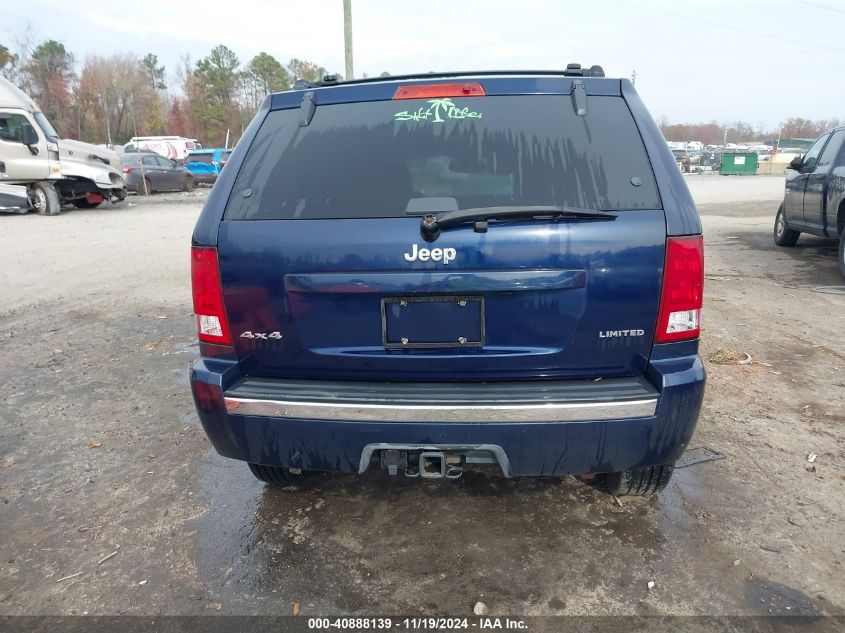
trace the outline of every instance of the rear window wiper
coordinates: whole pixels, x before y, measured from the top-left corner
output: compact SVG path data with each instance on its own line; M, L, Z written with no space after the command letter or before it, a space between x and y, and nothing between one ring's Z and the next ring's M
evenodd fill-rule
M565 219L613 220L618 216L612 212L564 206L506 206L504 207L485 207L456 210L424 215L421 219L421 229L423 236L433 237L437 235L441 229L470 222L474 223L476 232L486 232L488 227L488 220L492 219L505 220L523 218L556 220Z

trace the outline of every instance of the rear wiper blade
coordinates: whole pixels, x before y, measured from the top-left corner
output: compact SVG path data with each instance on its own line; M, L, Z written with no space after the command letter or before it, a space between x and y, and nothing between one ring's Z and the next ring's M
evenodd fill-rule
M570 218L575 219L606 220L614 220L618 214L611 212L565 206L506 206L502 207L485 207L456 210L426 215L421 218L421 230L424 235L434 236L440 229L470 222L474 222L476 232L486 232L488 227L487 221L491 219L506 219L529 218L558 220Z

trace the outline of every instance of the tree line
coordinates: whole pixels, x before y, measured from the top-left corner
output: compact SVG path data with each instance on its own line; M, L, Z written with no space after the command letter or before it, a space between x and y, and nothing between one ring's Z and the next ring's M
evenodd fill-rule
M48 40L36 44L18 43L15 49L0 44L0 73L33 98L63 137L102 143L124 144L133 136L170 134L198 138L208 147L222 146L229 132L229 145L235 142L268 93L290 89L296 80L319 81L328 71L314 62L294 58L283 64L267 52L261 52L243 65L235 52L223 45L216 46L207 55L194 63L189 56L183 56L171 78L155 53L139 56L125 51L106 56L90 55L78 67L76 56L59 41Z
M88 141L123 144L133 136L169 134L198 138L208 147L223 145L230 132L230 145L236 141L268 93L290 89L296 80L317 81L327 74L326 69L316 63L294 58L283 64L270 54L261 52L243 65L234 51L223 45L216 46L207 55L194 63L189 56L183 56L171 79L155 53L139 56L125 51L106 56L89 55L78 70L76 57L59 41L49 40L34 44L28 36L13 49L0 44L0 73L34 98L62 136ZM705 144L770 140L780 138L816 138L825 131L840 124L838 119L815 120L794 117L786 120L776 129L755 128L746 122L673 124L664 118L659 123L665 139L672 141L700 141Z
M707 145L720 145L724 142L735 143L774 140L781 138L800 138L813 139L820 136L826 131L843 124L838 118L814 120L810 120L798 117L791 117L780 123L779 127L771 129L762 127L755 128L751 125L741 121L721 124L715 122L699 123L671 124L665 119L660 121L660 128L667 141L699 141Z

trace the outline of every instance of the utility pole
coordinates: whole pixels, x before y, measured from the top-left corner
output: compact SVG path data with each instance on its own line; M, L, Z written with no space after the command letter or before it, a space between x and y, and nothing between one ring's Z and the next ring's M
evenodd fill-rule
M345 79L350 80L354 78L353 71L353 57L351 7L351 0L343 0L344 28L345 52Z

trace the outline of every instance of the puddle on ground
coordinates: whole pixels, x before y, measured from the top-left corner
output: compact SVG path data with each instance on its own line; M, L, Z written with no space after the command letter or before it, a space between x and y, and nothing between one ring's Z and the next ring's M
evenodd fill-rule
M775 246L770 233L742 232L738 235L736 242L749 250L758 254L755 259L766 277L775 280L789 287L800 288L806 287L809 292L812 287L828 284L832 285L842 282L837 269L838 241L804 235L795 246L787 248ZM764 261L760 255L767 252L789 257L794 261L794 265L788 269L788 277L770 269L771 261Z
M428 608L420 602L416 582L427 585L436 605L444 606L472 585L473 596L486 591L506 598L508 602L546 605L550 583L577 581L580 587L598 590L608 583L631 583L633 577L623 569L628 560L658 558L665 547L663 502L672 492L659 499L624 499L621 509L612 497L571 478L504 479L493 469L466 472L458 481L421 481L374 470L365 474L317 474L305 476L289 489L268 488L253 478L246 464L209 453L199 464L199 498L208 504L208 511L190 523L195 532L196 564L201 575L218 597L238 601L245 590L254 600L268 599L261 607L287 614L290 603L276 600L283 595L329 611L367 611L374 604L392 604L392 611L417 613Z
M816 600L797 590L787 586L761 578L754 577L747 580L745 586L745 598L750 607L762 614L780 616L822 616L826 613Z

